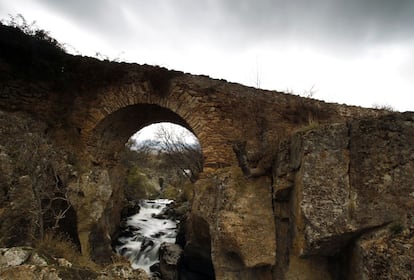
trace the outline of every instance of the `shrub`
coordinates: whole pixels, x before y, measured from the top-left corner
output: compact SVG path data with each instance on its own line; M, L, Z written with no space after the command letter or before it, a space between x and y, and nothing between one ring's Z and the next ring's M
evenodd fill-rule
M377 103L373 104L372 106L374 109L383 110L391 112L394 112L395 110L391 105L387 104L375 104Z
M49 32L43 29L41 29L36 25L36 21L29 23L27 21L22 14L18 14L14 16L9 14L9 20L1 20L0 22L8 26L16 28L20 30L27 35L31 36L37 40L45 42L54 48L60 51L65 51L64 47L57 40L50 36Z

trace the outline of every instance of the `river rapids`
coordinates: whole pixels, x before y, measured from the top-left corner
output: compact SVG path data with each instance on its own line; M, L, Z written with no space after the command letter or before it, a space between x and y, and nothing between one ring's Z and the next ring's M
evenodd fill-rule
M177 228L177 221L170 220L157 217L165 207L173 201L166 199L158 199L154 200L141 200L139 203L140 209L138 213L127 218L123 227L123 230L115 248L117 253L129 259L134 269L140 268L143 269L150 274L150 267L159 262L159 248L162 243L166 242L171 243L175 243L178 229Z

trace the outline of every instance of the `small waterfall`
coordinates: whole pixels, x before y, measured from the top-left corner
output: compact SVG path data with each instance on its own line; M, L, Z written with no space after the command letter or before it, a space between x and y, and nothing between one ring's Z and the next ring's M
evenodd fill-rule
M140 208L139 213L136 214L127 218L126 224L124 224L122 233L118 240L118 246L114 247L117 253L126 257L131 261L132 266L134 269L139 268L143 269L148 273L150 273L150 267L159 262L158 258L160 245L164 242L175 243L177 232L177 221L174 221L157 217L167 205L174 201L166 199L157 199L155 200L142 200L139 202Z

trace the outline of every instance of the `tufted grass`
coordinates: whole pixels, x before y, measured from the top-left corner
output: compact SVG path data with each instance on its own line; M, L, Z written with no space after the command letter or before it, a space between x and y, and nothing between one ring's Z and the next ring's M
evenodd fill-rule
M48 232L44 235L43 239L38 241L35 247L40 254L45 256L50 259L46 260L52 263L56 261L60 258L64 258L75 266L84 267L88 268L96 272L100 271L102 268L97 264L92 261L86 256L82 255L77 247L70 239L70 238L62 234L56 234L52 232Z

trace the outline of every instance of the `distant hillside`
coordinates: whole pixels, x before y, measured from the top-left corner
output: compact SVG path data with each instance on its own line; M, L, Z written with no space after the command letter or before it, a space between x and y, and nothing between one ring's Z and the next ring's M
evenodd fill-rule
M132 150L146 150L161 151L165 149L165 144L163 141L156 139L144 139L146 140L135 141L133 145L131 147ZM192 143L188 142L190 143L184 143L187 147L193 148L195 149L199 149L199 144L197 143ZM183 146L182 142L178 142L176 143L172 143L173 145L175 144L176 149L178 150Z

